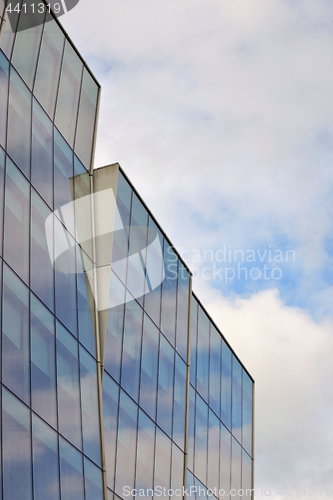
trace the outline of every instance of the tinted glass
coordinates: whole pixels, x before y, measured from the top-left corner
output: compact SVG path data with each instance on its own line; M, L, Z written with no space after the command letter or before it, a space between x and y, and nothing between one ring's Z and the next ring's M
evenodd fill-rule
M165 239L164 246L164 254L165 276L162 286L162 301L161 324L161 330L173 345L175 345L176 314L177 285L178 263L177 256L169 244Z
M240 364L237 359L233 355L232 366L232 432L239 442L241 442L242 412L242 368Z
M142 332L143 312L136 300L126 303L124 332L122 366L122 387L136 400L138 400L138 396L140 373L141 342L142 338Z
M60 437L59 443L60 445L60 473L61 495L61 500L84 500L84 489L82 456L78 451L62 438Z
M198 304L195 298L192 295L191 302L191 336L190 340L191 344L190 361L190 381L194 388L196 387L196 377L197 355L197 326L198 308Z
M231 363L232 355L230 350L223 340L222 345L222 368L221 391L221 419L224 424L231 430Z
M189 400L188 423L188 460L187 464L188 468L192 471L194 470L194 454L195 432L195 400L196 394L194 389L190 385L189 392Z
M157 383L158 365L158 351L159 331L151 320L145 314L144 318L143 337L141 368L140 397L140 405L155 421L156 413Z
M54 136L54 165L55 169L54 174L54 209L59 208L63 205L72 202L72 195L70 187L70 179L74 176L73 161L73 152L58 132L55 129ZM70 223L70 227L74 226Z
M154 483L154 487L166 488L169 489L170 487L171 471L171 447L172 443L170 439L158 428L156 428L156 437L155 460ZM155 493L154 499L159 498Z
M3 221L4 201L4 190L5 168L5 155L4 151L0 148L0 255L2 255L3 239Z
M95 337L94 333L93 322L95 311L94 309L95 305L93 300L89 301L88 293L87 289L91 287L86 273L77 273L77 290L78 312L78 319L79 341L95 356ZM81 258L81 252L77 246L78 262ZM85 264L91 260L85 255ZM92 262L91 267L92 269Z
M33 111L32 134L32 168L31 179L34 186L39 193L51 208L53 207L53 128L52 123L39 105L36 100L33 100Z
M198 336L197 359L197 390L202 397L208 402L208 392L209 370L209 322L208 318L201 307L199 307L198 324Z
M208 424L208 407L204 401L197 394L196 403L196 411L195 434L195 474L202 482L206 484L207 468L207 458Z
M209 373L209 405L218 416L220 416L220 412L221 406L220 402L221 392L221 356L222 340L221 336L217 330L211 324L210 337L210 350Z
M139 414L138 441L137 450L136 479L135 488L146 490L153 487L154 458L155 438L155 425L140 409ZM151 496L145 497L146 498L152 498Z
M157 422L164 431L171 437L172 433L173 396L174 376L174 360L175 352L168 342L161 335L160 342L159 371L158 378L158 397L157 418Z
M119 386L104 372L103 383L103 414L104 432L105 452L106 460L107 482L108 487L114 489L115 462L117 429L118 412L119 394Z
M242 445L251 456L252 453L252 382L250 378L243 369L243 390L242 413Z
M126 281L128 248L129 243L128 239L129 231L132 190L130 186L120 171L118 174L117 195L116 201L120 216L124 227L124 231L116 231L113 239L112 262L112 268L125 285Z
M173 424L173 439L181 449L184 449L185 418L186 389L186 365L182 359L176 354L175 359L175 371L174 394Z
M163 237L155 223L151 217L149 217L149 228L156 231L159 238L159 248L155 245L149 245L147 251L146 264L147 272L150 281L156 283L162 280L164 271L164 265L159 252L163 247ZM144 306L146 311L153 320L158 327L160 324L161 294L162 286L160 283L157 287L150 291L147 282L146 294L144 298Z
M179 260L178 277L178 285L177 308L177 329L176 346L177 350L185 361L187 360L187 347L188 325L189 292L189 274L181 262Z
M211 410L209 412L209 422L208 445L208 467L207 486L213 490L219 487L219 470L220 448L220 422Z
M95 125L96 110L98 91L98 87L93 79L86 69L84 69L80 100L78 122L75 145L75 151L83 163L89 168L91 161L92 149Z
M252 481L252 461L251 459L243 449L242 451L242 488L244 492L243 497L244 498L248 500L252 498L253 498Z
M174 499L180 498L177 490L182 491L183 480L184 468L184 454L173 442L172 447L172 457L171 480L171 488L174 490L175 494L169 498Z
M124 312L125 306L122 304L108 310L106 333L105 354L105 368L112 377L119 382L120 378L121 357L122 351L123 326L124 322ZM117 277L111 272L111 279L113 274L114 279L119 281Z
M230 489L231 462L231 435L227 429L221 424L221 430L220 453L220 489L224 489L226 496L229 495Z
M0 51L0 145L5 147L6 133L7 114L8 94L9 63L8 61Z
M89 499L98 500L103 500L102 477L101 470L94 464L86 458L84 458L85 487L85 496L86 500L91 500Z
M7 19L2 25L1 43L0 46L1 50L5 53L8 59L12 58L11 57L14 42L19 16L16 15L15 18L13 15L13 26ZM23 0L19 0L15 5L19 4L19 6L22 4Z
M237 500L241 499L238 493L241 488L241 461L242 463L241 457L242 452L241 447L233 437L232 442L231 475L231 489L235 490L237 494L232 497Z

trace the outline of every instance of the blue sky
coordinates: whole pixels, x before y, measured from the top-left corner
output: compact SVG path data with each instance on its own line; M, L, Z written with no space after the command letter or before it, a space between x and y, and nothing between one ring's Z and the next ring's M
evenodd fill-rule
M102 91L96 160L96 167L119 161L179 251L184 252L189 265L199 273L193 288L256 380L256 487L271 487L273 500L281 489L307 489L304 499L311 498L310 487L318 492L332 486L333 439L331 425L333 402L331 391L333 343L333 161L333 3L327 0L100 0L93 5L87 0L80 0L79 5L60 19L102 85ZM204 279L203 268L213 269L214 265L237 268L238 262L220 263L215 257L224 246L245 252L295 251L295 261L275 263L282 273L279 279ZM216 262L193 262L193 256L206 250L213 252ZM272 266L266 256L263 262L246 262L248 273L255 267Z

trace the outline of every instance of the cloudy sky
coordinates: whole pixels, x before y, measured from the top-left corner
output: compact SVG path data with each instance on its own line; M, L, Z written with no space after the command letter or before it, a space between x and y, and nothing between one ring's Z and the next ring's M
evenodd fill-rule
M262 497L261 488L271 488L271 498L282 498L277 492L304 490L303 499L316 498L330 487L333 497L333 362L333 164L333 4L331 0L100 0L93 2L81 0L78 6L60 19L102 86L96 167L118 161L124 169L194 273L194 289L256 380L256 480L257 498Z

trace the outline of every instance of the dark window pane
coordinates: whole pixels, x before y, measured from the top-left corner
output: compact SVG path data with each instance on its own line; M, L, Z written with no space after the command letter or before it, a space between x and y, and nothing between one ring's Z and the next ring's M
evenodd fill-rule
M170 489L171 469L171 447L172 441L158 428L156 428L156 437L155 460L154 484L154 488L159 487ZM154 497L155 500L159 498L156 494Z
M32 175L31 173L32 182L36 189L52 209L53 206L53 128L52 123L39 105L36 100L33 100L32 148Z
M33 473L34 495L34 500L59 500L59 473L58 440L57 433L53 430L33 413L32 418L33 462Z
M85 496L86 500L103 500L102 477L101 470L95 465L86 458L84 458L85 485Z
M2 434L3 446L3 500L30 500L32 496L31 459L31 442L30 419L30 411L16 398L3 388L2 394L3 398L2 414L3 422L3 430Z
M0 53L0 145L5 147L6 135L7 114L8 96L9 67L9 63L1 51Z
M241 498L238 493L241 488L241 447L233 437L232 439L232 448L231 471L231 489L235 489L237 494L233 496L234 499L239 500Z
M57 367L58 399L59 431L76 446L81 450L82 446L80 399L79 380L78 351L78 343L64 328L61 324L57 322L56 332L57 340Z
M219 487L219 472L220 438L220 423L218 419L210 409L209 414L209 424L208 447L208 462L207 473L208 471L207 482L208 487L212 490Z
M31 104L32 96L28 89L23 82L14 69L12 68L10 72L9 112L8 119L8 129L7 146L8 152L12 158L26 176L30 178L31 121Z
M79 96L83 65L81 61L70 43L66 41L63 63L61 73L59 90L56 108L55 123L58 128L69 144L72 146L74 145L74 137L77 119Z
M3 277L3 335L2 358L2 379L4 383L10 389L19 397L28 404L30 403L30 363L29 340L29 293L28 289L16 275L6 266L4 266Z
M172 345L175 345L176 312L177 286L178 260L176 255L169 243L165 239L164 244L164 254L165 276L162 286L162 301L161 324L161 329Z
M104 372L103 383L103 412L104 434L107 478L107 486L114 490L115 459L117 430L119 396L119 386Z
M40 301L31 294L31 375L32 397L32 408L44 419L56 428L56 374L55 351L54 317L45 307Z
M98 89L97 85L87 70L84 69L83 79L80 100L78 120L78 125L76 134L75 151L83 163L89 168L91 162L92 148L94 135Z
M65 37L57 23L53 20L50 21L51 15L47 13L47 22L45 24L41 48L36 76L36 80L34 90L35 95L43 107L52 119L53 119L60 72L61 63Z
M31 288L48 307L52 310L54 309L54 272L46 242L45 222L47 218L51 213L49 208L32 188L31 199Z
M209 365L210 369L209 374L209 405L218 416L220 416L221 402L220 404L221 390L221 356L222 340L221 336L218 332L213 325L211 325L210 336L210 360Z
M224 424L231 430L231 363L232 355L230 350L223 340L222 345L222 369L221 392L221 419Z
M93 460L96 464L100 465L101 452L100 447L99 421L98 406L97 382L96 365L96 361L89 355L85 349L80 346L80 366L81 388L82 423L83 429L83 450L86 455Z
M174 491L178 490L182 491L183 482L184 464L184 454L173 442L172 447L172 459L171 482L171 487ZM179 499L179 493L177 496L176 494L172 496L171 495L170 500L174 500Z
M161 282L164 276L164 264L162 256L163 242L163 237L155 223L151 217L149 217L149 227L150 231L156 231L159 240L148 246L146 263L147 273L148 274L150 283L157 283ZM144 300L144 306L145 310L153 320L158 327L160 325L161 299L162 284L159 284L157 287L150 291L146 287L146 294Z
M224 490L227 494L224 496L229 496L230 492L231 465L231 435L224 425L221 425L221 431L220 454L220 484L219 488Z
M190 385L189 392L189 404L188 427L188 456L187 467L192 471L194 471L194 454L195 432L195 400L196 394L194 389Z
M208 407L204 401L197 395L196 400L196 412L195 435L195 475L206 485L207 467L207 458L208 424Z
M141 342L142 336L143 311L137 302L134 300L126 304L125 313L124 338L123 345L122 370L121 385L135 400L138 400L138 396L140 373Z
M242 417L242 368L240 364L237 359L233 355L232 366L232 433L236 438L241 443Z
M187 348L188 326L189 293L189 274L181 262L179 260L178 279L177 309L177 329L176 346L177 350L182 357L186 361L187 359Z
M210 328L209 320L204 311L201 307L199 307L198 322L198 336L197 359L197 390L202 397L208 402L208 393L209 371L209 326Z
M0 255L2 255L3 239L3 221L4 201L4 186L5 164L5 155L4 151L0 148ZM1 100L1 95L0 98Z
M142 352L141 371L140 394L140 405L150 416L154 421L156 417L157 378L158 370L158 351L159 331L151 320L145 314L144 319L143 339Z
M198 308L198 304L195 298L192 295L191 302L191 336L190 341L191 345L190 358L190 381L194 388L196 388L196 377L197 355L197 328Z
M181 449L184 449L185 418L186 387L186 365L182 359L176 354L175 373L174 399L173 432L173 439Z
M140 409L139 412L139 416L138 439L137 452L136 475L136 479L135 488L147 490L153 488L154 457L155 431L155 425L150 418L145 415ZM144 496L147 500L152 498L152 496Z
M251 456L252 453L252 386L253 384L250 378L243 369L243 390L242 413L242 445Z
M165 340L163 336L160 336L160 349L159 364L158 389L157 423L171 438L172 432L172 423L173 401L174 371L174 362L175 352L168 342Z
M84 500L84 492L83 469L82 461L83 457L79 452L62 438L60 436L60 462L61 496L61 500Z

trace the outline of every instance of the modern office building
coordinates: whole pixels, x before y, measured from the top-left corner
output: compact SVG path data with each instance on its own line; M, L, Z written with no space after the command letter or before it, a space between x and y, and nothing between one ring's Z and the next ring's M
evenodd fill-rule
M28 30L24 29L26 18L21 12L13 29L4 12L4 1L0 0L1 29L0 36L0 199L1 355L1 500L113 500L145 496L149 500L166 496L173 500L183 495L183 486L191 496L252 498L253 470L253 380L192 291L191 273L118 164L92 170L100 86L58 22L46 7L41 21Z

